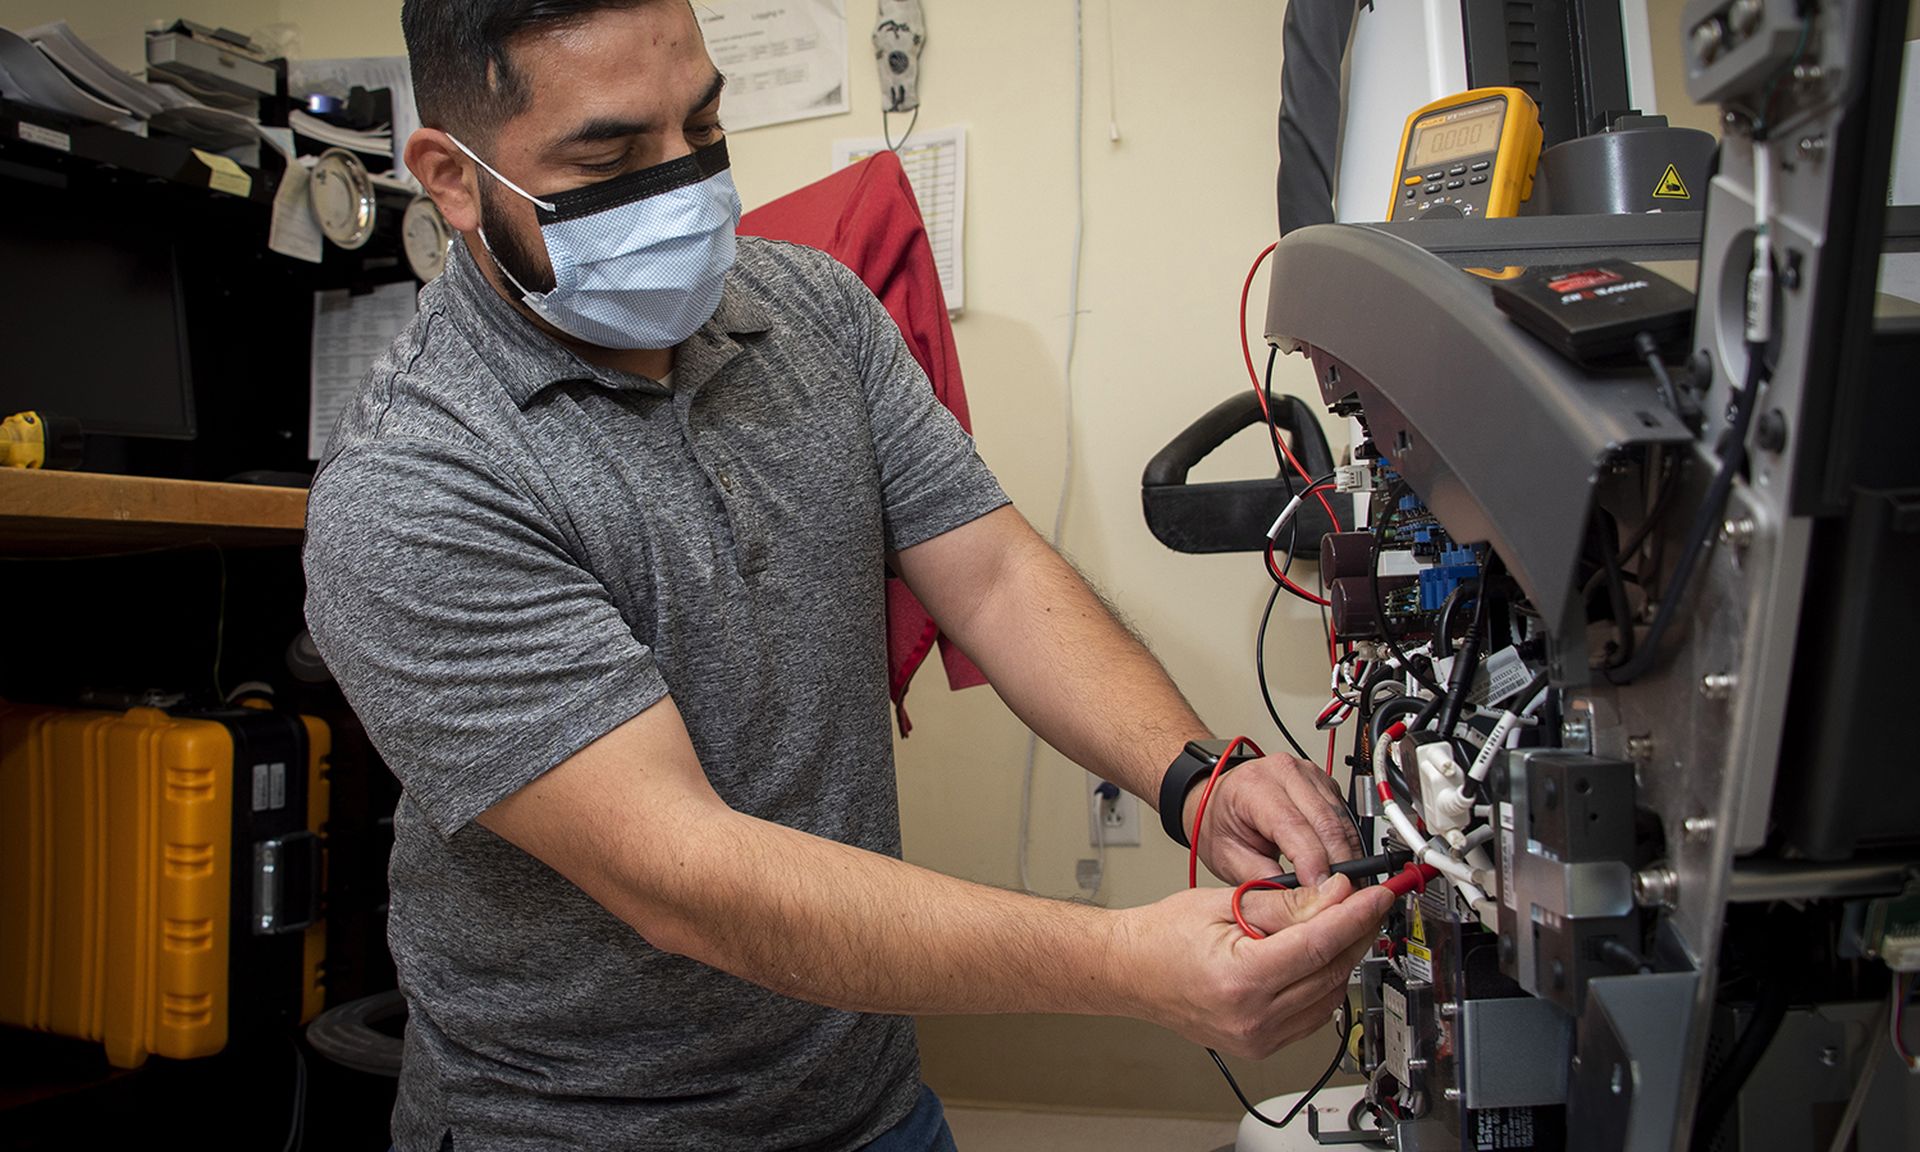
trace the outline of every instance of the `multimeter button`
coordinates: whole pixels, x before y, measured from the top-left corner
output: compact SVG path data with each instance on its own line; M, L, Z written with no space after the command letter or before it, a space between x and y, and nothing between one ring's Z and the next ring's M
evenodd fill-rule
M1486 161L1481 161L1471 165L1472 170L1476 172L1481 172L1487 170L1491 163Z
M1442 185L1438 183L1432 183L1425 186L1424 191L1426 195L1432 195L1442 190Z
M1405 198L1412 201L1416 195L1416 189L1412 187L1408 187L1405 192Z
M1465 166L1455 166L1450 168L1448 174L1452 176L1459 176L1464 175L1468 170Z
M1425 179L1429 181L1433 181L1442 179L1446 173L1439 171L1434 171L1426 174Z
M1474 184L1482 184L1487 182L1488 176L1484 175L1476 175L1470 178L1469 183Z
M1423 179L1420 175L1409 175L1403 180L1403 184L1409 187L1419 185Z
M1464 187L1464 181L1456 179L1448 181L1446 187L1449 189L1458 189Z

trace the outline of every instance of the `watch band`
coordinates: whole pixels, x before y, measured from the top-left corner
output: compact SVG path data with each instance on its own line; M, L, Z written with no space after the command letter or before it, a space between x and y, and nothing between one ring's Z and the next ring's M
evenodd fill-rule
M1159 812L1163 829L1171 840L1183 847L1192 846L1182 825L1185 800L1193 787L1210 774L1232 741L1226 740L1189 741L1164 775L1159 794ZM1242 763L1258 758L1258 753L1242 745L1222 770L1223 774Z

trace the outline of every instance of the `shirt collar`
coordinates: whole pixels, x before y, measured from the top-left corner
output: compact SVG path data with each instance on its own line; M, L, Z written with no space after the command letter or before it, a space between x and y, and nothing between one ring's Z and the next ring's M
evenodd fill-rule
M673 391L656 380L591 364L547 334L499 294L478 267L465 242L454 242L440 284L463 305L452 310L455 323L466 329L469 339L497 366L502 386L522 409L548 388L560 383L589 382L613 390L665 396ZM761 333L771 328L771 319L764 306L752 296L736 271L729 273L717 311L683 346L677 361L684 361L690 348L725 349L722 363L739 349L732 336ZM681 388L693 382L678 363L674 375Z

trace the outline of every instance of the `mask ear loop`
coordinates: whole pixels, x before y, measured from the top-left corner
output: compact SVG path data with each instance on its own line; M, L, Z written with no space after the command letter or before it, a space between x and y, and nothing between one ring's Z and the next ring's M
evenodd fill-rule
M451 133L447 133L448 139L466 156L504 186L536 206L550 212L555 210L553 205L534 196L494 169ZM482 225L476 230L490 258L501 273L525 299L530 302L542 295L529 292L505 266L498 258L493 249Z
M447 133L448 139L464 154L506 187L539 208L551 212L555 211L555 206L551 203L534 196L495 170L464 144L451 134Z

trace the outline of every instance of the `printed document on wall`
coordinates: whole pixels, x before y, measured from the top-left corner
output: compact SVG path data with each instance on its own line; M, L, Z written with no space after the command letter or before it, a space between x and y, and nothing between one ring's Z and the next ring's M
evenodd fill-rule
M362 296L343 290L316 292L314 298L308 450L309 459L320 460L342 410L355 396L373 364L413 318L417 310L418 283L410 280L383 285Z
M848 112L848 38L844 0L705 0L695 6L709 53L727 81L721 120L734 131Z
M926 227L949 312L957 315L964 306L964 231L966 168L966 128L957 127L914 134L898 148L897 154L912 187ZM860 139L843 139L834 141L832 168L836 171L887 149L887 142L879 137Z

